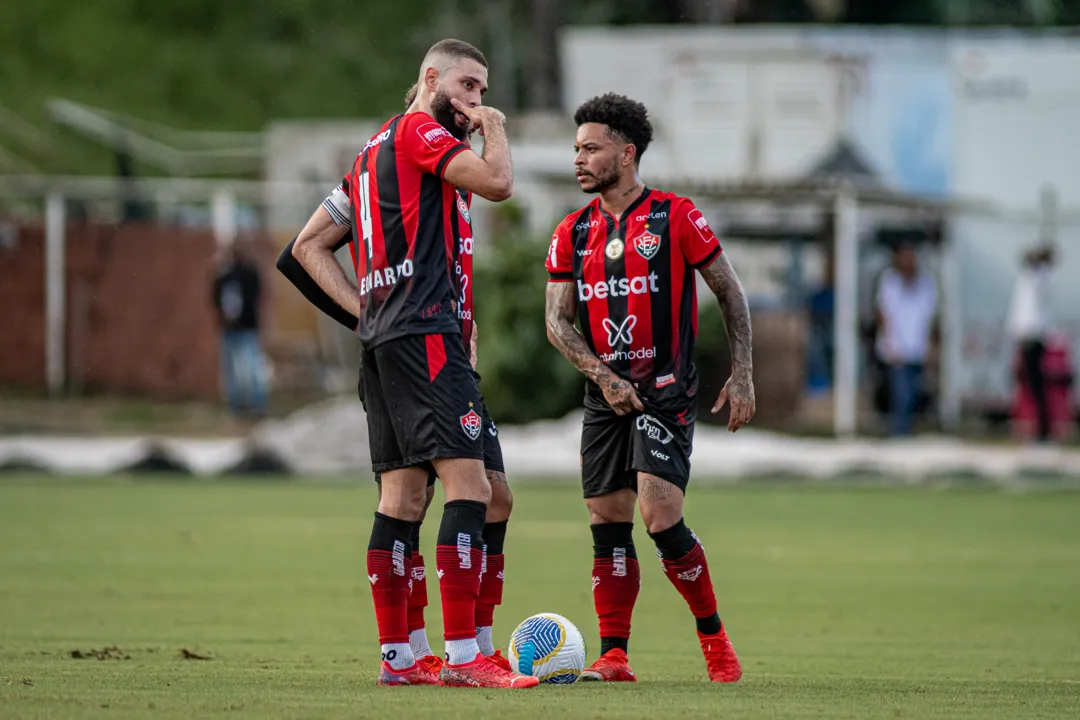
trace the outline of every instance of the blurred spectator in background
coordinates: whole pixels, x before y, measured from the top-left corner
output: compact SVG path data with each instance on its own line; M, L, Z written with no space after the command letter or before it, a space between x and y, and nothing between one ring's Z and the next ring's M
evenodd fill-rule
M259 335L259 310L261 295L261 282L259 269L251 257L235 243L225 248L213 286L213 300L217 310L221 334L220 355L223 382L229 407L234 416L260 418L267 413L266 365Z
M1047 244L1034 247L1025 254L1019 274L1014 286L1007 326L1010 339L1014 344L1014 352L1019 352L1025 380L1035 404L1037 415L1037 438L1041 443L1050 440L1050 413L1047 382L1043 364L1051 328L1050 313L1050 280L1055 258L1053 247Z
M833 384L835 297L835 265L831 248L826 251L824 276L820 284L807 295L806 302L809 328L807 354L807 390L813 395L829 391Z
M880 278L876 298L876 315L878 327L876 347L878 358L887 366L892 435L902 436L911 434L918 399L921 395L923 373L937 309L938 295L934 277L919 270L914 245L903 241L895 248L892 266L885 269Z

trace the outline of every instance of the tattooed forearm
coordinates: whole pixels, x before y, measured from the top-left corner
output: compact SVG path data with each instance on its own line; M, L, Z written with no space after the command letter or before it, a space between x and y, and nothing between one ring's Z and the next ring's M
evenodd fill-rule
M749 307L743 288L725 253L721 253L708 265L701 269L701 274L719 302L731 348L733 373L743 371L752 377L752 333Z
M620 384L629 384L614 374L589 348L586 342L574 326L576 307L575 287L573 283L565 282L549 282L546 288L546 324L549 341L582 373L602 388L613 388Z

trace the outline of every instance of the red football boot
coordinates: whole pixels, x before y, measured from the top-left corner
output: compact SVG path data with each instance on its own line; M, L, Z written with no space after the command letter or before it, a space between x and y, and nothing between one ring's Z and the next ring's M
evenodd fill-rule
M444 686L459 687L496 688L521 689L535 687L540 683L537 677L520 675L505 669L498 664L478 653L472 662L461 665L444 664L439 677Z
M725 630L721 629L719 633L711 635L705 635L699 632L698 636L707 665L707 669L711 682L733 683L739 681L742 675L742 670L740 662L728 637Z
M382 686L429 685L440 685L439 676L432 674L428 668L420 661L415 662L412 666L399 670L394 670L388 662L384 661L381 664L377 685Z
M579 678L579 681L626 682L636 682L637 678L628 663L628 657L625 651L619 648L614 648L598 658L592 665L584 670Z
M509 659L502 655L500 650L496 650L494 654L486 657L488 660L504 670L508 672L515 672L511 666Z
M431 654L418 659L417 662L429 672L438 680L444 662L441 657Z

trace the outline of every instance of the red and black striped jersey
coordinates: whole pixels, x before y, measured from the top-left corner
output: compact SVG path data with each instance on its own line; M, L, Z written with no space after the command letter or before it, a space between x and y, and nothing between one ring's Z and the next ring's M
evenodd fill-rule
M567 216L555 229L546 264L551 282L575 282L578 320L585 340L592 351L618 375L632 382L645 396L657 399L693 392L697 374L691 359L697 334L697 306L695 269L708 265L723 249L702 214L689 199L647 187L617 220L602 208L599 197L584 208Z
M361 314L357 334L368 349L395 338L408 335L461 332L458 317L459 282L453 271L457 241L453 216L460 212L460 195L442 176L451 158L468 148L427 113L417 112L392 117L366 144L343 183L353 213L351 249L361 296Z
M473 235L470 212L472 193L458 188L457 193L457 209L454 215L453 229L455 244L455 252L453 256L453 273L456 279L457 298L456 303L457 316L460 323L462 338L467 353L469 352L473 329Z

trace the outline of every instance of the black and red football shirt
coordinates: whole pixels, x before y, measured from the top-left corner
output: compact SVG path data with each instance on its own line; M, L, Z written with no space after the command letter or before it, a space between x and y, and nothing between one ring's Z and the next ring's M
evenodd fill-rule
M689 392L697 378L691 358L697 334L697 306L695 270L708 264L722 252L721 245L701 213L689 199L647 187L617 220L602 208L599 197L584 208L566 217L555 229L546 264L551 282L575 282L578 321L589 348L618 375L632 382L647 396L659 398Z
M457 245L453 214L459 212L459 193L442 176L451 158L468 148L425 112L401 114L387 121L360 152L343 183L353 214L351 250L361 297L361 314L357 333L367 349L405 335L461 332L458 317L458 282L452 271Z
M472 193L458 188L457 192L456 207L452 222L455 245L452 273L456 280L456 305L457 317L460 323L462 338L467 354L470 349L473 327L473 235L470 212Z

